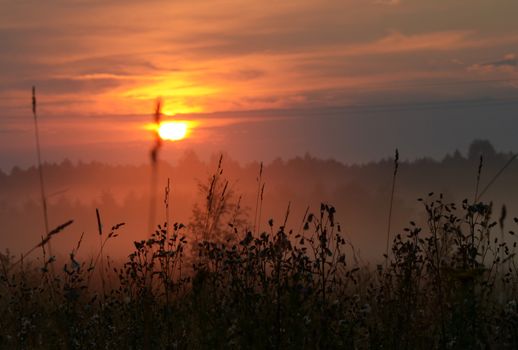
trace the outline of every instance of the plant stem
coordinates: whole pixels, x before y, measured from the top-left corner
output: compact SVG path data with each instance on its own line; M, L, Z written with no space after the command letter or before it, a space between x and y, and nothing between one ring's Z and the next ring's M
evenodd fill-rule
M36 149L38 166L40 189L41 199L43 211L45 235L46 236L49 232L48 211L45 190L43 172L41 158L41 151L39 133L38 123L37 116L37 111L36 90L34 85L32 88L32 110L35 128L35 133ZM48 244L49 255L52 256L52 250L50 241L46 244Z

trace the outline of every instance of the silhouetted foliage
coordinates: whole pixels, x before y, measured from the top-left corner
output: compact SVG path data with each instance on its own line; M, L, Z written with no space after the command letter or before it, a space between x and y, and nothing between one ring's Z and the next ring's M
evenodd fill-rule
M185 226L176 223L169 229L159 226L150 238L134 242L134 250L123 264L102 267L96 260L81 263L76 256L80 241L64 264L60 274L52 276L46 265L59 263L50 258L43 269L27 262L14 268L9 252L1 255L0 291L5 312L1 320L0 345L4 348L185 348L202 349L225 348L365 348L418 349L449 348L453 349L516 348L518 329L516 243L513 231L503 232L506 215L501 215L499 226L492 218L492 204L462 202L459 206L431 193L423 203L428 225L422 228L413 223L394 238L388 264L374 267L359 265L352 258L355 249L344 237L333 206L322 204L318 213L307 213L300 231L286 228L289 209L280 225L271 220L265 232L242 231L238 240L231 242L204 240L198 242L197 257L186 256L188 245ZM111 288L101 288L92 283L103 267ZM106 239L115 239L122 224L113 226ZM501 241L502 235L508 235L512 240Z

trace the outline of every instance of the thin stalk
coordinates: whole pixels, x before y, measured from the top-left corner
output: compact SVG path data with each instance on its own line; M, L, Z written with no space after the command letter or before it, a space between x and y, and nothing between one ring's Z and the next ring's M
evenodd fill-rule
M73 223L73 220L70 220L65 223L56 227L56 228L50 231L41 241L41 242L29 250L24 254L21 254L22 258L11 265L11 268L15 266L34 251L39 248L43 247L46 243L47 247L49 243L53 236L57 234Z
M150 153L151 163L150 190L150 202L149 206L148 229L149 235L152 235L155 223L156 203L156 190L158 179L158 157L159 151L162 145L162 141L159 134L159 129L161 121L161 100L157 99L156 106L154 115L155 131L155 139L154 145Z
M308 206L307 206L301 222L298 232L299 235L303 233L304 223L305 225L306 221L309 211L310 207Z
M36 149L37 157L39 178L41 199L43 212L45 235L49 234L49 225L47 203L45 191L43 172L41 158L41 151L39 133L37 113L37 109L36 90L34 85L32 88L32 110L35 129L34 128L35 134ZM48 245L49 256L52 256L52 248L49 240Z
M261 189L260 196L259 210L258 219L257 233L259 234L261 230L261 226L262 208L263 200L265 183L263 182Z
M493 177L483 189L475 198L475 202L479 200L487 191L494 183L500 176L511 164L518 156L518 154L514 154L505 164Z
M441 258L440 260L438 241L439 241L437 232L438 228L436 225L437 222L431 218L433 225L432 223L431 229L433 237L435 251L436 269L436 275L438 291L440 318L441 316L441 346L445 345L444 344L446 334L445 321L444 302L443 283L441 271Z
M507 216L507 209L505 203L502 207L501 212L500 219L499 217L500 237L499 258L499 266L500 264L502 269L501 274L505 273L504 264L504 246L501 245L504 244L504 236L505 220ZM500 286L497 286L498 300L501 303L503 303L505 294L505 286L503 283L502 279L500 279ZM500 270L497 264L496 275L498 277Z
M259 175L257 179L258 183L256 201L255 211L254 218L254 223L253 228L254 232L258 232L257 224L258 220L258 216L259 204L260 198L262 199L261 185L262 181L263 164L261 161L260 166L260 168Z
M164 190L165 195L164 196L165 213L166 233L170 232L169 231L170 219L170 211L169 207L170 199L170 194L171 190L170 185L170 179L168 176L167 183L167 184ZM168 237L166 234L166 238Z
M475 205L478 200L479 196L479 189L481 176L481 172L483 167L483 157L484 156L480 155L479 162L479 164L477 172L477 176L475 192L474 199L474 203Z
M390 238L391 222L392 220L393 206L395 190L397 174L399 165L399 156L398 149L395 150L394 168L392 181L390 201L389 212L388 216L387 231L386 248L385 257L386 265L388 262L389 252Z
M105 291L104 266L103 246L102 234L103 236L102 225L102 224L99 211L96 207L96 213L98 228L99 237L100 251L100 255L101 261L100 259L101 267L101 271L100 273L102 286L103 296L104 301Z

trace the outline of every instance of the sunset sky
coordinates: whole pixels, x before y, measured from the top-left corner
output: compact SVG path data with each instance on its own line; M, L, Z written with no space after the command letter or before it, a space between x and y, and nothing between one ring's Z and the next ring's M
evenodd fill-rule
M464 152L474 138L487 138L500 150L518 152L518 0L386 0L209 1L61 0L47 1L25 0L0 0L0 169L8 170L15 165L27 166L35 163L30 96L32 85L36 85L43 158L54 162L65 158L140 163L147 162L151 136L145 125L151 121L156 97L163 98L165 117L196 121L196 127L186 140L165 144L163 157L172 160L184 150L192 148L203 155L222 150L241 161L270 160L278 156L285 158L309 153L322 158L334 158L344 162L364 162L390 156L396 146L406 160L424 156L441 157L457 148Z

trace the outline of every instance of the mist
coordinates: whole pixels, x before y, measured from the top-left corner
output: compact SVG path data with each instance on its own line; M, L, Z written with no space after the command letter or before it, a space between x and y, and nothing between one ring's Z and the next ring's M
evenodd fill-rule
M147 239L156 228L167 221L186 225L192 242L197 239L193 227L197 211L199 215L206 204L208 188L221 160L221 184L227 183L228 202L221 217L219 232L233 232L237 239L248 231L270 231L269 221L278 226L287 218L286 226L296 232L300 231L305 217L310 213L318 214L322 203L335 207L337 221L359 258L367 263L378 261L384 252L389 220L390 195L395 164L393 158L359 165L347 165L331 159L324 160L310 155L283 160L279 158L267 163L252 162L244 164L234 160L230 154L214 154L207 160L202 160L195 152L187 150L175 164L159 162L157 185L153 188L150 181L151 169L149 165L110 165L99 162L72 162L68 160L43 164L50 228L55 227L69 220L74 220L73 224L52 241L55 254L66 256L77 244L83 234L81 255L90 257L98 251L98 227L95 209L99 211L105 232L118 223L125 223L118 238L107 245L105 252L115 258L124 258L133 248L133 241ZM495 212L499 212L504 204L511 214L518 212L518 198L513 191L518 173L518 164L508 163L513 154L497 152L488 141L473 141L466 155L454 150L441 160L424 158L413 161L399 161L390 227L391 238L404 230L410 220L426 225L423 205L418 199L427 197L431 192L443 194L445 200L459 203L465 199L473 202L477 185L477 175L482 155L482 166L478 188L483 196L480 200L491 201ZM8 173L0 173L0 246L16 255L23 253L38 244L44 234L44 228L37 168L14 168ZM240 228L230 227L237 214L240 221ZM164 203L166 187L169 180L168 209ZM154 199L155 212L151 212L151 195ZM504 166L505 170L495 178Z

